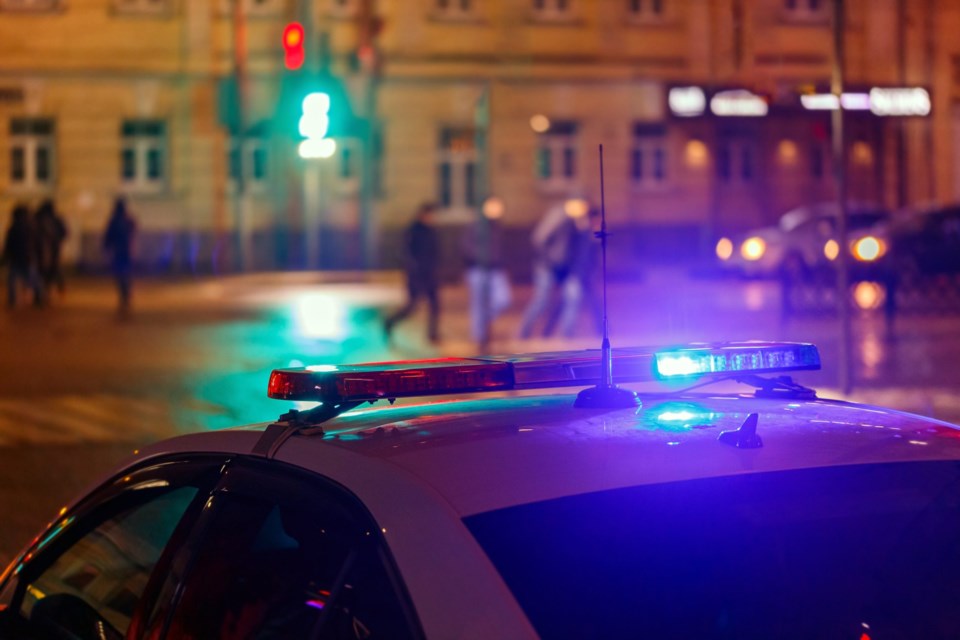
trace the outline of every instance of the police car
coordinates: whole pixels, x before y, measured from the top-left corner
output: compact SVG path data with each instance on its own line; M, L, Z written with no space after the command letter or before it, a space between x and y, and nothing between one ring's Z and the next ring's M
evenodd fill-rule
M786 374L820 367L820 355L812 344L748 342L667 349L633 348L593 351L313 367L273 372L268 393L278 399L321 403L311 409L287 412L274 423L181 437L144 449L56 519L8 568L0 581L0 636L18 638L810 638L864 639L960 638L960 431L950 424L886 409L822 399ZM580 395L541 390L584 386ZM640 396L624 391L624 385L640 385Z

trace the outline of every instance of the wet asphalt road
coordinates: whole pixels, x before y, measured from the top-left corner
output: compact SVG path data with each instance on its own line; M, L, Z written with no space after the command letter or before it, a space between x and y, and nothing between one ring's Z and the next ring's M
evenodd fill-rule
M443 341L437 349L425 341L423 311L399 327L391 343L385 342L380 319L384 310L398 306L404 297L398 273L322 275L297 273L138 283L133 313L127 318L115 314L113 293L106 281L74 280L64 297L43 310L26 306L0 313L0 511L0 562L5 562L66 502L137 446L179 433L272 419L289 407L265 397L266 378L272 368L322 362L348 362L470 354L477 350L469 337L464 287L452 285L443 291ZM759 339L814 341L820 347L825 369L796 376L801 382L817 387L824 396L838 396L838 334L836 318L830 313L808 313L786 319L780 312L780 292L775 283L691 278L679 271L662 270L610 284L610 322L615 344L672 344L696 341ZM888 325L879 311L855 311L853 321L854 399L900 408L960 422L960 308L927 312L912 311ZM585 312L579 334L571 339L513 339L529 290L515 286L513 307L495 324L493 352L510 352L595 347L600 343Z

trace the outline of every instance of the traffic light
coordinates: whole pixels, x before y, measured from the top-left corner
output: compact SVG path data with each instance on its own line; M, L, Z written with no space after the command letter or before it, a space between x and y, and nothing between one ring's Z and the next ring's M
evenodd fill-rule
M330 126L330 110L331 102L329 94L322 92L312 92L305 97L302 102L302 110L298 127L300 135L306 138L299 144L299 155L303 158L328 158L332 156L337 148L334 139L326 137Z
M305 61L304 39L304 28L299 22L288 23L283 32L284 65L287 69L293 71L300 69Z

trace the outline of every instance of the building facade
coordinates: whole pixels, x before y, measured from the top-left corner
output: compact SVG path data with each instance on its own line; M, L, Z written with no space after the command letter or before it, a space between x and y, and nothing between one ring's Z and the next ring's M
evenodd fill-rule
M605 200L610 226L629 231L626 251L649 260L697 259L708 254L717 235L774 221L791 206L835 197L829 91L835 42L828 0L0 0L0 165L0 223L16 202L54 198L71 228L66 257L84 268L101 264L99 239L114 197L125 194L140 224L138 259L144 269L205 272L238 268L351 268L396 265L398 234L422 200L441 203L441 222L452 239L488 194L504 200L518 270L526 260L528 231L550 205L573 195L600 201L599 146L603 145ZM960 27L960 2L953 0L845 0L845 115L850 199L897 207L960 199L960 42L951 37ZM306 160L298 156L300 99L311 90L328 92L334 154ZM305 27L305 62L300 69L286 69L282 43L285 26L296 21ZM449 268L456 271L456 242L450 241Z

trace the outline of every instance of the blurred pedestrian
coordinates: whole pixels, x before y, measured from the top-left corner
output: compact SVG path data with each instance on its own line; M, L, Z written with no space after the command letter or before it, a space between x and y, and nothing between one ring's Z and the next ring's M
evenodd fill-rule
M423 203L417 210L414 221L405 231L403 243L403 258L408 296L405 305L385 320L384 330L388 341L396 324L408 317L414 310L421 299L425 298L428 304L428 315L427 338L432 343L437 343L439 339L438 327L440 310L439 306L438 285L439 243L434 224L436 205L432 203Z
M579 207L573 208L571 218L574 224L575 230L571 237L569 269L566 278L560 287L560 302L554 306L543 332L543 336L550 336L556 328L563 337L572 337L575 333L581 310L585 305L597 334L602 334L602 304L595 291L599 244L596 237L596 227L600 218L600 209L589 205L586 209Z
M533 231L531 241L534 253L533 286L531 297L521 322L519 336L523 339L530 338L537 323L544 322L545 338L550 327L549 314L551 305L568 280L573 262L573 252L577 230L575 218L583 216L587 213L589 205L582 199L570 199L549 209ZM575 291L564 298L572 300Z
M136 222L128 211L125 199L121 197L117 197L103 237L103 248L109 256L111 270L118 288L118 310L122 315L129 311L132 283L132 262L133 244L136 231Z
M460 248L466 264L465 280L470 294L470 328L472 338L484 351L489 344L492 323L511 303L511 290L509 278L503 264L503 227L501 221L504 211L503 202L498 198L489 198L485 202L480 213L474 222L464 228Z
M61 269L61 251L63 243L67 235L67 228L63 219L57 212L52 199L45 199L34 214L34 229L36 233L37 261L38 272L46 291L50 293L55 285L60 294L64 294L65 284Z
M7 289L7 301L10 308L16 307L17 295L21 287L25 286L32 290L34 306L43 306L43 293L42 284L37 271L36 235L30 220L30 212L26 205L18 202L13 209L10 224L6 233L0 263L8 266Z

